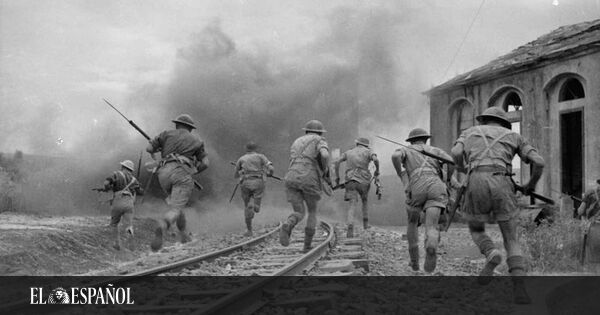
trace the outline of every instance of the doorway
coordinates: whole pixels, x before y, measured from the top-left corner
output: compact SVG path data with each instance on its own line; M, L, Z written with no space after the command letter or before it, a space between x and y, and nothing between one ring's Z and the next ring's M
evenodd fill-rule
M560 118L561 150L561 191L566 194L580 198L583 192L584 174L584 153L583 120L583 110L561 113ZM579 206L580 202L574 200L574 206L576 210Z

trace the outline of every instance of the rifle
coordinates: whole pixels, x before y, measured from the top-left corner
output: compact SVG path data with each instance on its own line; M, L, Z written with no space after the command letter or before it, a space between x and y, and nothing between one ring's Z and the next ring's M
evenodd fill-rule
M332 187L332 190L343 189L345 189L345 183L340 183L342 184L339 184L335 186Z
M107 104L117 112L133 127L145 138L149 141L152 139L136 124L136 123L129 119L110 103L105 99L103 99ZM197 181L193 179L194 183L194 186L198 188L199 190L203 190L203 188ZM155 170L152 175L157 171ZM139 173L139 168L138 170L138 175Z
M283 181L282 178L279 177L274 175L268 175L267 173L267 177L270 177L274 179L279 181ZM237 162L230 161L230 164L234 166L238 165L235 163Z
M235 195L240 184L238 181L235 186L232 194L230 198L229 203L231 203Z
M443 157L438 156L432 153L428 152L424 150L419 150L413 147L404 145L400 143L378 135L375 136L381 139L401 146L407 148L411 149L424 155L435 159L443 163L446 163L451 165L455 165L454 161Z
M552 205L556 204L554 200L548 197L538 194L535 192L530 192L528 195L534 198L542 201L547 203L551 205ZM512 183L514 184L515 190L527 195L525 192L525 188L524 187L517 184L512 177L514 174L508 174L507 176L509 175Z
M382 196L382 186L380 182L378 175L377 177L374 177L374 183L376 187L376 192L375 192L378 198L378 200L381 200Z
M462 184L457 193L455 201L452 205L448 210L449 214L449 218L444 227L444 232L447 232L458 209L461 203L461 200L466 190L466 184Z
M140 151L140 154L138 162L138 167L137 171L136 178L137 179L139 180L141 168L142 157L143 155L143 151L144 150Z

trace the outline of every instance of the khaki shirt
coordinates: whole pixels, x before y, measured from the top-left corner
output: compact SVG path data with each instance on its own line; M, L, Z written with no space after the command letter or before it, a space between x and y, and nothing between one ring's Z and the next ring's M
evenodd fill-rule
M370 183L371 179L371 174L369 170L369 164L373 159L376 155L372 150L366 147L359 145L343 153L340 158L340 162L342 161L346 161L346 167L345 178L346 182L352 180L354 180L360 183L366 184Z
M469 128L462 133L455 143L463 143L465 162L472 169L478 166L497 166L504 167L510 170L513 158L517 153L524 163L529 163L528 154L533 151L537 154L537 152L521 135L506 128L498 126L481 125Z
M133 195L140 192L141 187L137 179L133 175L130 171L114 171L111 177L106 178L109 184L109 189L115 192L122 191L126 186L128 191Z
M264 154L253 152L248 152L237 160L236 165L236 169L243 179L252 177L263 178L267 170L272 164L267 158Z
M403 166L407 171L410 180L412 181L414 177L420 177L427 174L436 177L441 178L442 174L442 164L438 160L426 156L412 149L403 147L396 150L391 159L399 159ZM439 148L423 144L413 144L408 146L420 151L424 150L435 155L449 159L452 159L446 152Z
M188 159L199 161L203 159L206 155L203 142L199 137L184 129L176 129L172 130L168 130L161 133L150 142L153 148L153 152L161 151L161 157L164 159L173 153L190 158Z
M290 165L286 177L286 181L295 182L310 185L317 185L321 182L321 178L319 175L321 171L317 169L318 165L318 158L320 150L323 149L329 150L326 140L322 137L316 134L310 134L310 133L297 138L292 145L290 151Z

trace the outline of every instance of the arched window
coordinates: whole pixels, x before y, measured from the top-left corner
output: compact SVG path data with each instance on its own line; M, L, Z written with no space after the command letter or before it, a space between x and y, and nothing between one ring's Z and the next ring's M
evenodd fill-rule
M503 107L505 111L510 112L520 111L522 108L522 104L523 106L521 99L517 93L513 91L507 94L504 100Z
M474 125L473 107L468 101L464 100L457 103L452 107L451 118L453 129L453 135L455 140L464 130L466 130Z
M585 98L585 92L583 86L579 80L575 78L568 78L562 85L559 91L559 102L567 101L576 99Z

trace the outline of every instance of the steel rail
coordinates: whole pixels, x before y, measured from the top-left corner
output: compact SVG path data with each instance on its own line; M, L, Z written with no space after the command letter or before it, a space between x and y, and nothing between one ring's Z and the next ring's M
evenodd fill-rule
M281 227L281 222L277 228L265 234L241 243L229 247L179 261L165 265L120 276L97 282L86 284L91 287L98 287L106 285L131 281L146 276L150 276L174 270L180 269L192 264L204 261L210 261L222 256L228 255L242 249L264 242L266 239L279 231ZM7 304L0 305L0 314L21 309L30 307L29 300L24 299Z
M236 314L251 313L267 303L261 302L263 294L263 289L267 287L276 287L275 282L282 276L290 276L297 275L311 266L328 253L330 249L335 245L336 238L333 226L327 222L321 221L320 224L323 229L327 231L328 237L320 244L293 262L283 267L272 275L267 276L220 299L206 307L190 313L196 315L203 314ZM253 310L248 312L249 308Z

